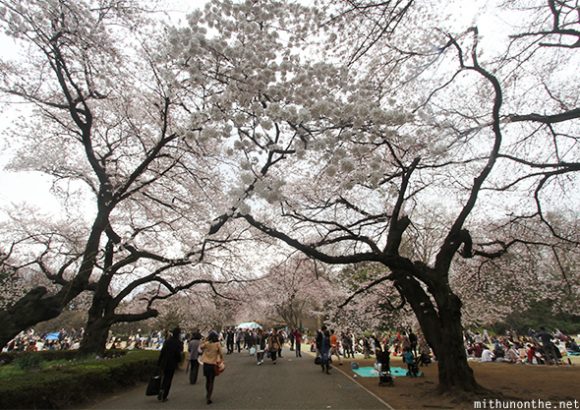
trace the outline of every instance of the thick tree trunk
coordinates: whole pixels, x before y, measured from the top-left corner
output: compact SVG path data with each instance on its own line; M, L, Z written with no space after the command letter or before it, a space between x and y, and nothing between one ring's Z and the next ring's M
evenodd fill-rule
M455 320L447 320L444 318L440 320L440 344L432 346L436 355L439 373L439 386L442 391L449 391L458 390L466 392L475 392L482 389L476 382L472 369L468 365L464 344L461 323ZM440 315L455 314L455 312L440 312Z
M111 278L103 275L94 294L91 306L89 310L87 322L79 350L81 354L89 354L102 355L105 351L108 334L113 323L115 323L114 314L114 310L115 306L112 298L109 294L107 288Z
M81 343L79 350L80 354L93 355L102 355L106 348L106 344L110 328L113 324L111 318L103 317L89 317Z
M439 374L439 391L444 392L460 391L465 392L474 392L484 390L477 384L472 370L468 365L463 338L463 329L461 323L461 302L448 286L443 286L443 290L430 289L438 306L433 305L432 300L417 280L409 275L402 276L394 282L410 304L419 322L424 336L436 355Z
M116 314L115 310L118 306L119 300L116 300L107 293L103 294L105 286L100 286L96 292L90 309L86 326L79 350L81 354L100 355L104 353L109 332L112 326L117 323L142 321L158 315L158 311L150 309L140 313L130 314Z
M44 297L48 291L43 287L36 287L30 291L13 305L4 310L0 311L0 349L6 345L22 331L40 322L52 319L60 315L64 306L62 298L58 296Z
M81 293L87 289L89 282L89 278L93 270L99 247L99 243L101 235L108 223L109 208L99 211L95 220L85 248L82 262L77 275L56 294L46 297L47 289L43 287L35 287L13 305L4 310L0 311L0 349L22 331L27 329L41 322L52 319L60 315L67 304Z

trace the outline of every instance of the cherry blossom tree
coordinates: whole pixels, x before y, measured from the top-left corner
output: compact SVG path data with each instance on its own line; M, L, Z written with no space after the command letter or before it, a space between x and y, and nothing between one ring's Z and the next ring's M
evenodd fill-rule
M413 314L394 286L388 282L383 282L369 287L375 280L384 276L385 269L382 264L362 262L344 267L336 276L334 280L335 285L341 289L342 295L331 308L331 321L335 328L348 328L356 332L362 333L373 330L397 329L404 325L408 326Z
M114 311L121 302L147 283L156 282L171 294L199 283L211 283L214 278L206 275L193 280L191 270L178 284L170 278L185 267L198 265L210 252L228 242L227 234L207 242L204 233L213 215L211 205L219 201L220 183L213 170L217 169L211 147L191 134L201 129L201 123L191 124L192 108L184 111L179 90L169 73L158 29L133 2L55 2L1 2L1 20L6 33L28 52L27 57L17 62L2 61L2 92L17 101L25 101L33 107L33 116L18 124L19 152L11 167L17 170L37 170L53 177L55 189L71 205L76 195L92 199L90 211L66 222L67 230L30 232L29 239L38 242L28 263L35 265L57 288L37 286L0 312L2 326L0 344L4 344L23 329L58 315L65 305L82 292L91 291L93 296L82 349L88 351L102 350L109 326L119 321L140 320L158 314L151 306L137 314L118 314ZM13 255L12 267L19 263Z
M316 45L344 39L331 30L308 37L311 18L320 19L320 12L282 4L263 9L248 4L240 5L216 1L190 19L190 29L200 32L205 24L217 30L196 36L204 49L222 78L219 95L211 102L232 121L223 126L224 134L234 139L231 155L240 159L240 187L232 192L236 197L231 209L215 221L213 233L232 215L318 260L330 264L379 263L388 271L369 284L369 288L391 280L403 300L409 303L438 359L440 389L444 390L481 391L467 363L462 338L461 301L450 285L450 274L456 257L498 258L508 250L499 242L483 242L478 246L468 228L477 217L504 211L506 202L530 198L520 181L505 186L510 140L526 142L526 137L507 128L521 118L506 114L513 103L503 77L480 52L478 28L447 29L442 18L429 22L434 13L422 14L418 5L412 19L403 19L393 25L370 19L367 24L381 26L386 36L368 36L372 43L355 49L364 51L341 64L340 55L325 55ZM414 258L402 245L411 230L426 226L419 221L426 208L440 200L452 216L429 259ZM361 18L390 9L390 1L364 5L350 2L341 18L334 21L350 33L347 17L362 10ZM190 70L206 63L183 49L181 60ZM301 24L289 25L285 14L301 16ZM335 50L348 52L351 42L338 41ZM185 42L190 32L177 33L175 42ZM291 33L281 37L275 28L283 27ZM291 54L296 47L302 47L309 54ZM194 84L198 77L191 72L186 75ZM574 149L565 152L572 159ZM256 56L245 61L240 56ZM517 184L517 193L509 190Z
M505 29L510 36L502 49L482 52L483 39L477 26L458 28L453 19L426 4L409 1L364 2L349 1L313 8L286 2L257 3L216 0L188 16L186 26L167 29L165 43L154 42L156 36L139 37L143 53L125 52L120 31L101 29L113 18L134 29L136 16L118 2L93 10L56 1L41 11L50 15L43 20L7 3L2 17L8 32L39 47L41 60L29 60L33 68L27 71L2 63L3 91L36 104L52 126L32 134L46 146L46 133L68 143L62 151L47 150L50 159L60 153L57 177L84 182L99 200L93 224L86 230L80 253L65 261L76 273L61 291L50 297L26 296L21 300L54 309L69 296L86 290L99 263L104 276L120 262L123 273L163 270L207 258L207 232L214 246L221 248L241 222L304 253L308 258L332 265L372 265L377 270L355 294L373 293L377 305L398 294L398 304L409 304L438 359L440 390L481 392L466 359L462 336L463 288L468 284L455 275L463 270L460 259L505 263L537 268L541 264L528 262L522 247L547 244L525 230L505 233L510 227L537 223L564 246L549 246L561 277L568 275L574 259L566 260L562 249L578 249L577 237L551 222L547 211L567 209L575 219L573 189L577 184L577 80L568 88L568 76L576 77L578 22L571 2L508 1L504 5L519 8L518 21L528 26ZM503 230L486 232L477 229L485 222L503 220L496 215L508 216ZM432 208L445 209L445 219L434 225L428 216ZM179 230L185 224L207 227L211 219L210 230ZM170 245L174 230L182 239L177 251ZM71 167L67 160L83 157L84 168ZM516 289L521 280L510 276L507 282ZM566 278L573 296L575 278ZM206 206L195 200L201 195L209 200ZM65 274L51 273L51 277L64 280ZM214 194L226 190L229 198ZM544 277L553 271L546 264Z
M272 266L266 275L254 285L256 294L253 302L260 306L268 321L277 323L282 322L291 328L301 328L304 317L312 317L315 312L323 311L328 304L335 303L339 298L335 284L324 267L312 260L301 255L291 254L287 259Z
M511 251L500 258L459 260L452 271L451 282L464 302L463 321L469 325L489 325L504 320L508 314L524 311L541 301L549 301L555 313L565 311L574 314L578 311L575 302L579 294L579 276L575 273L580 255L578 247L568 242L564 242L542 229L544 225L539 219L533 225L529 221L509 224L507 229L504 221L496 221L494 225L475 234L482 239L489 238L490 242L498 240L509 245ZM546 215L552 226L572 240L577 240L576 221Z

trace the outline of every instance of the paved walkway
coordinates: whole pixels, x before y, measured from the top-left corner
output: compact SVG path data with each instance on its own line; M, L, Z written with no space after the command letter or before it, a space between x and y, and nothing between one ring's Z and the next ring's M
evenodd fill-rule
M90 409L161 409L165 410L174 409L387 409L387 405L372 395L362 387L336 369L331 369L331 375L324 374L319 366L314 365L312 356L303 353L303 358L295 358L294 353L287 350L284 356L275 366L267 359L262 366L257 366L254 358L243 352L226 356L226 371L216 378L212 405L207 405L205 401L205 380L200 369L197 385L190 385L185 371L179 370L174 377L168 401L164 403L158 401L155 396L145 396L145 383L127 392L115 395L87 408Z

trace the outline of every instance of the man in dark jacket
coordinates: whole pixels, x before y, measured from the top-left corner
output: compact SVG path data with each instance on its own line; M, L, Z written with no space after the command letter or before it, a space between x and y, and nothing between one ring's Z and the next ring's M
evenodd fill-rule
M174 373L182 359L183 349L183 345L180 339L180 335L181 331L179 326L172 331L172 336L165 341L162 347L158 362L158 366L163 373L161 387L158 397L158 399L164 402L167 401L168 394L170 389Z
M234 335L235 337L234 329L231 328L227 330L226 336L226 340L227 354L232 354L234 351Z

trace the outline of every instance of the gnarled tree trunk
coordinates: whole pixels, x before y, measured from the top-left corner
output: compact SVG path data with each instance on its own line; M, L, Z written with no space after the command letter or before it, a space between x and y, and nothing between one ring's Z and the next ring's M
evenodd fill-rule
M468 365L463 338L463 329L461 323L461 301L451 290L447 285L432 284L431 294L437 305L433 305L432 300L424 289L416 279L409 275L400 274L400 277L393 282L411 306L419 322L422 331L428 343L436 355L439 374L439 390L442 392L458 390L465 392L474 392L483 390L476 382L473 371Z
M106 344L109 332L110 329L113 323L111 318L103 317L98 318L92 317L94 318L89 317L81 343L79 350L80 354L102 355L106 348Z
M63 307L61 298L56 296L46 297L47 289L43 287L35 287L13 305L4 310L0 310L0 348L6 345L22 331L40 322L52 319L60 315Z

